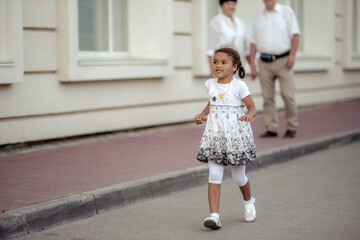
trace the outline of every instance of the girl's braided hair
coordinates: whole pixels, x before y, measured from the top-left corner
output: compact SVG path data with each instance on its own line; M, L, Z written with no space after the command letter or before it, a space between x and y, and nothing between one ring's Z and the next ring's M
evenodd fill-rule
M234 66L235 64L237 65L237 69L234 71L234 75L238 69L239 71L239 76L241 79L245 77L245 71L242 65L242 62L241 62L239 53L235 50L231 48L221 48L216 50L214 55L219 52L222 52L227 54L231 57L233 58L233 62Z

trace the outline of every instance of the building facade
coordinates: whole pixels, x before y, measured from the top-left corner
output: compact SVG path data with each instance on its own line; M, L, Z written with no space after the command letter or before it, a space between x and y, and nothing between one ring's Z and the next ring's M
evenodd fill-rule
M203 109L207 102L204 83L210 74L206 56L206 42L209 19L219 10L216 0L0 0L0 145L42 140L159 125L192 121L195 115ZM295 65L297 97L299 107L346 101L360 98L360 0L281 0L277 1L290 6L296 11L302 34ZM238 0L237 15L249 26L254 13L263 9L263 0ZM253 81L247 76L244 80L249 87L258 109L262 111L262 99L258 80ZM284 107L279 93L276 100L279 108Z

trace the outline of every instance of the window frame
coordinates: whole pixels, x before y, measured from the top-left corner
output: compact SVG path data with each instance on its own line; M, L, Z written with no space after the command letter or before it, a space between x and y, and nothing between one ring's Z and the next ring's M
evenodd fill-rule
M6 4L6 16L3 16L6 21L4 25L0 25L0 32L2 36L7 36L4 43L0 38L1 49L2 47L6 48L6 54L4 59L0 61L0 84L9 84L13 83L22 82L24 78L23 53L23 23L22 14L18 14L19 12L22 13L22 0L1 0L2 4Z
M172 29L171 18L172 6L171 1L163 0L152 1L151 3L157 5L158 16L161 17L161 25L156 26L160 31L160 39L163 43L160 50L156 53L157 55L147 53L143 55L133 50L129 49L129 54L110 52L99 52L95 53L83 52L79 51L78 14L78 1L70 0L57 1L58 41L58 62L59 66L58 73L60 81L67 82L97 81L110 80L156 78L162 78L170 74L173 69L173 61L170 57L172 37ZM132 18L141 16L141 13L137 14L140 10L133 7L141 5L142 2L147 0L131 0L128 5L128 13ZM134 27L142 28L141 24L137 24L133 22L127 27L133 30Z

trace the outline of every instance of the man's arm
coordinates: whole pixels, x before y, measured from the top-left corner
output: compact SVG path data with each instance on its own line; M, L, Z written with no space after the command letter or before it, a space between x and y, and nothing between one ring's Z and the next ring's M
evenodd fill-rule
M251 43L250 51L250 55L248 60L250 64L251 68L252 78L252 80L255 80L257 73L257 71L255 61L255 56L257 49L255 44Z
M292 68L295 62L295 57L298 45L299 39L299 34L294 34L292 39L291 42L291 47L289 55L286 60L286 65L289 67L287 68Z

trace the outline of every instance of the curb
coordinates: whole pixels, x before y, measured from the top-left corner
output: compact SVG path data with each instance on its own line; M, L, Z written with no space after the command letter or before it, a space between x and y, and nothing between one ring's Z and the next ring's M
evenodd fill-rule
M207 165L200 166L174 172L167 173L144 179L127 182L91 191L73 195L33 205L12 210L0 214L0 239L11 238L17 237L29 233L43 230L54 226L89 217L140 201L149 200L157 197L189 188L199 186L207 183L208 168ZM271 165L288 161L300 156L313 153L324 149L342 146L360 140L360 128L356 130L303 142L268 150L262 151L257 154L257 160L253 163L247 166L247 171L251 171ZM231 172L228 167L224 173L224 178L231 178Z

